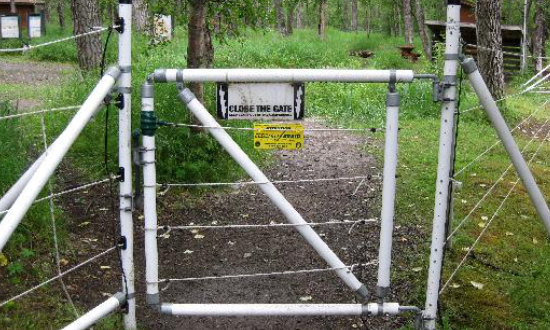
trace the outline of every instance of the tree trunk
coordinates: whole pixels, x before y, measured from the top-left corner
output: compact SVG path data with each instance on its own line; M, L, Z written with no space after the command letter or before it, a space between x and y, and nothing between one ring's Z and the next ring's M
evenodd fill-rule
M188 2L190 6L188 22L188 38L187 61L187 68L198 68L203 67L204 61L203 55L205 47L204 44L206 24L207 1L199 0L192 0ZM189 87L198 99L202 102L203 100L203 85L200 83L190 83Z
M17 13L15 2L15 0L10 0L10 13L15 14Z
M325 40L326 36L326 30L327 22L326 18L327 14L327 0L320 0L319 7L319 17L318 30L318 34L321 40Z
M357 31L358 29L358 0L352 0L351 13L351 30L353 31Z
M405 43L409 44L413 44L414 42L414 27L412 17L410 0L403 0L403 13L404 19L405 39Z
M296 8L296 28L299 29L303 29L304 27L304 9L303 4L302 2L298 2L298 4Z
M400 9L398 3L394 3L395 18L396 17L398 18L395 20L395 36L401 36L403 35L402 22L402 14Z
M535 21L535 26L533 41L533 52L535 68L537 72L541 71L543 68L543 58L541 58L545 56L545 44L547 39L546 28L547 30L545 12L545 0L536 0Z
M430 60L432 59L432 51L430 41L426 30L425 21L424 9L422 5L422 0L414 0L415 4L415 14L419 32L421 38L424 51L426 58Z
M293 33L293 26L295 19L295 15L296 5L292 4L288 4L287 8L287 12L286 31L286 35L292 35Z
M149 32L149 15L147 5L144 0L133 0L133 25L136 30L142 32Z
M64 1L62 0L58 0L57 2L56 11L57 9L58 20L60 28L63 29L65 28L65 24L64 5Z
M102 26L99 6L98 2L94 0L72 0L71 5L73 17L73 30L75 35L91 31L95 26ZM77 55L80 69L87 71L99 67L102 55L102 44L100 34L94 34L75 39L77 50Z
M342 26L344 31L348 31L350 28L350 14L349 1L351 0L343 0L342 14L343 18L343 26Z
M274 5L276 12L276 18L277 28L281 35L285 35L287 34L285 26L285 19L282 6L282 0L274 0Z
M496 100L504 97L504 70L502 44L501 19L502 11L502 0L477 0L476 5L477 35L478 55L478 61L480 72L493 96Z

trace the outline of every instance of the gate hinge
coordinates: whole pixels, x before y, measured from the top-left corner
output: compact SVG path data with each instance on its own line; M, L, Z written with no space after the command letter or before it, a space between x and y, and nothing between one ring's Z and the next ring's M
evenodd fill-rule
M120 182L124 182L125 180L125 168L123 167L119 167L118 176L118 181Z
M116 18L114 23L115 23L116 28L115 28L117 32L122 33L120 34L124 33L124 29L125 23L124 18L120 17Z
M457 86L457 78L454 74L453 76L447 75L449 76L444 76L443 81L439 82L436 81L434 84L434 102L452 102L456 100L456 99L445 98L444 96L445 92L448 88Z

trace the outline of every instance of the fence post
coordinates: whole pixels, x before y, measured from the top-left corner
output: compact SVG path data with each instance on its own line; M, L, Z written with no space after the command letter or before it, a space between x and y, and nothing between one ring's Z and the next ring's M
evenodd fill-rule
M423 314L423 328L431 330L435 329L436 323L438 299L445 243L446 239L445 235L448 216L448 199L450 191L453 147L454 141L454 128L456 105L457 88L456 84L459 52L460 28L460 18L461 0L448 0L447 13L446 40L446 49L445 53L443 103L441 114L441 123L439 145L438 166L436 186L434 215L432 233L432 238L425 307Z
M133 219L132 215L133 209L131 134L131 80L132 12L132 0L119 0L119 19L121 25L118 44L119 50L119 65L122 73L119 82L119 92L122 96L122 106L119 113L119 164L121 177L119 188L119 208L121 237L125 242L124 247L121 252L123 279L123 291L127 296L127 310L124 316L124 323L125 329L136 329L134 274L133 241Z
M384 165L383 176L382 208L381 217L380 243L379 254L379 265L378 272L377 293L378 297L383 300L389 294L390 288L391 259L393 230L394 226L396 183L396 178L398 151L398 121L400 101L399 95L396 91L395 82L391 82L388 90L386 102L386 116Z

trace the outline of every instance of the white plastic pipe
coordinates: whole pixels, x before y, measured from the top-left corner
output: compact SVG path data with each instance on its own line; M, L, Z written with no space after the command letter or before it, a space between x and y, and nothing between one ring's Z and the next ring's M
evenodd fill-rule
M337 82L360 83L389 83L392 79L394 73L396 82L412 82L414 78L414 72L411 70L349 70L327 69L185 69L181 70L175 69L160 69L155 71L154 77L156 82L239 82L243 83L247 82L264 83L287 82Z
M131 59L132 37L132 6L131 1L122 1L119 5L119 16L123 19L124 27L123 33L119 35L118 47L119 49L119 65L121 69L121 75L118 82L119 91L123 97L124 106L119 112L119 150L118 154L119 160L119 167L123 169L124 177L119 186L119 198L120 232L126 243L126 248L121 250L121 261L123 274L122 283L123 291L127 293L130 298L128 300L128 311L124 316L124 323L125 329L137 329L135 310L134 260L133 237L133 219L132 214L133 210L132 165L131 136L131 67L132 63Z
M6 211L10 208L22 191L36 171L44 159L47 151L39 157L9 190L4 194L0 200L0 212ZM4 214L0 214L0 218L2 218Z
M337 268L336 273L362 300L368 299L368 293L366 288L355 276L310 226L302 226L307 223L295 209L240 147L218 123L207 110L195 97L189 89L184 89L179 95L182 100L197 119L206 127L220 127L207 129L211 134L256 183L260 183L259 187L264 193L277 207L284 215L290 223L301 225L295 228L328 264L332 268Z
M523 157L509 129L477 67L474 60L469 58L462 63L465 71L468 75L471 84L486 112L506 150L536 210L538 215L543 222L550 235L550 210L544 196L538 186L531 172L527 163Z
M2 251L8 240L15 230L42 189L72 145L87 124L100 107L105 97L109 94L120 74L119 68L110 68L103 78L102 78L63 132L51 145L45 158L31 178L8 212L0 223L0 251Z
M448 201L450 189L450 180L452 165L452 157L454 141L454 133L457 90L456 83L456 77L458 66L458 55L460 43L460 1L454 0L449 0L447 8L446 47L446 60L444 66L444 74L446 81L455 83L446 86L443 93L444 100L442 105L440 131L437 177L436 186L434 215L432 231L432 237L426 294L426 300L423 320L425 329L435 330L437 311L437 304L439 296L439 288L441 275L448 214Z
M398 156L398 121L400 101L398 92L388 92L386 104L386 118L383 181L381 221L378 276L377 291L378 296L383 299L389 294L390 286L391 260L392 254L392 239L394 224L396 187L397 162Z
M142 158L143 170L144 214L144 222L145 235L144 239L146 264L146 284L147 304L158 305L160 301L158 283L158 258L157 235L158 226L157 222L156 199L157 188L155 158L155 138L154 134L148 135L148 132L143 132L142 140L143 148L143 160ZM154 112L153 86L149 84L145 84L142 89L142 112Z
M400 313L401 309L398 303L370 303L366 305L358 304L162 304L161 309L161 313L170 315L181 316L210 317L242 317L291 316L361 316L396 315ZM405 307L404 311L414 311L415 307Z
M84 330L89 328L95 324L95 323L104 318L114 311L116 310L126 302L125 294L121 292L114 295L101 304L86 313L70 324L63 328L63 330Z

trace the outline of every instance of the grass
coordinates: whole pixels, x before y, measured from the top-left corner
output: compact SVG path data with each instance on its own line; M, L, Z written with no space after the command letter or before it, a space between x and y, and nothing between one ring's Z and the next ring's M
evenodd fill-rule
M442 317L445 328L548 328L550 324L549 300L550 282L549 246L543 226L536 216L523 187L518 187L453 282L454 286L442 295ZM424 60L414 64L402 59L395 48L403 43L401 39L374 34L368 39L366 35L329 30L326 42L320 42L313 30L297 30L293 36L284 38L274 31L249 31L239 38L216 44L215 67L294 68L341 68L412 69L418 72L440 72L441 60L431 63ZM402 98L397 207L397 224L403 226L418 226L429 238L433 214L434 187L437 165L440 105L432 102L432 85L426 82L398 86ZM188 129L163 129L158 132L159 181L201 182L235 180L243 175L213 139L203 134L191 134ZM307 84L307 115L324 117L334 125L348 127L383 127L385 118L384 109L386 85L315 84ZM455 226L464 217L510 163L500 145L457 179L463 182L463 187L455 196ZM147 74L158 68L184 67L186 50L185 31L177 30L175 42L151 47L143 36L135 35L134 47L133 88L137 91ZM456 236L447 256L443 279L447 278L464 254L463 249L471 246L482 229L479 225L494 213L515 178L512 172ZM457 168L461 168L496 141L496 135L480 109L461 116L457 155ZM71 150L68 161L91 179L104 177L101 161L104 150L96 143L103 139L104 117L104 111L97 116ZM36 138L0 122L0 140L9 141L0 151L6 170L0 171L0 191L14 181L27 161L13 155L36 146ZM76 76L60 89L39 90L48 106L72 105L83 101L97 80L98 73ZM422 253L410 257L410 268L424 266L422 273L412 273L408 268L395 271L394 280L411 281L415 290L403 298L403 302L423 306L429 246L429 241L414 242L422 247ZM176 122L189 122L189 114L176 98L175 86L161 85L156 89L156 110L160 119ZM543 104L544 98L531 95L506 100L503 109L509 123L516 123ZM31 52L23 56L36 60L75 62L75 48L70 42ZM546 195L550 195L550 164L547 155L550 149L546 143L533 164L533 170ZM253 151L251 137L245 132L231 133L237 141L256 161L268 162L270 156ZM70 119L70 114L56 114L48 117L48 136L56 136ZM26 231L22 229L17 232L23 243L12 243L8 259L25 263L25 257L17 254L21 247L29 247ZM116 110L111 110L109 158L116 159ZM477 99L465 81L461 101L461 110L477 106ZM349 56L349 50L368 49L376 54L368 60ZM132 105L134 109L134 128L139 126L140 97L135 93ZM514 93L519 83L528 79L528 74L514 78L509 84L508 93ZM6 86L7 90L29 97L33 91L15 86ZM207 106L213 107L214 86L206 85ZM115 62L116 49L114 39L108 53L109 62ZM530 139L527 135L520 133L515 135L523 148ZM48 236L46 227L40 229L28 228L43 239ZM373 145L366 151L376 154L382 161L383 150ZM540 123L548 118L548 111L541 111L534 119ZM527 155L532 154L539 144L539 139L527 149ZM470 285L473 280L485 286L480 290ZM54 31L47 40L67 33ZM230 122L223 125L249 125L245 122ZM37 121L29 120L24 125L37 125ZM25 222L35 225L30 214ZM8 57L17 61L21 57Z

